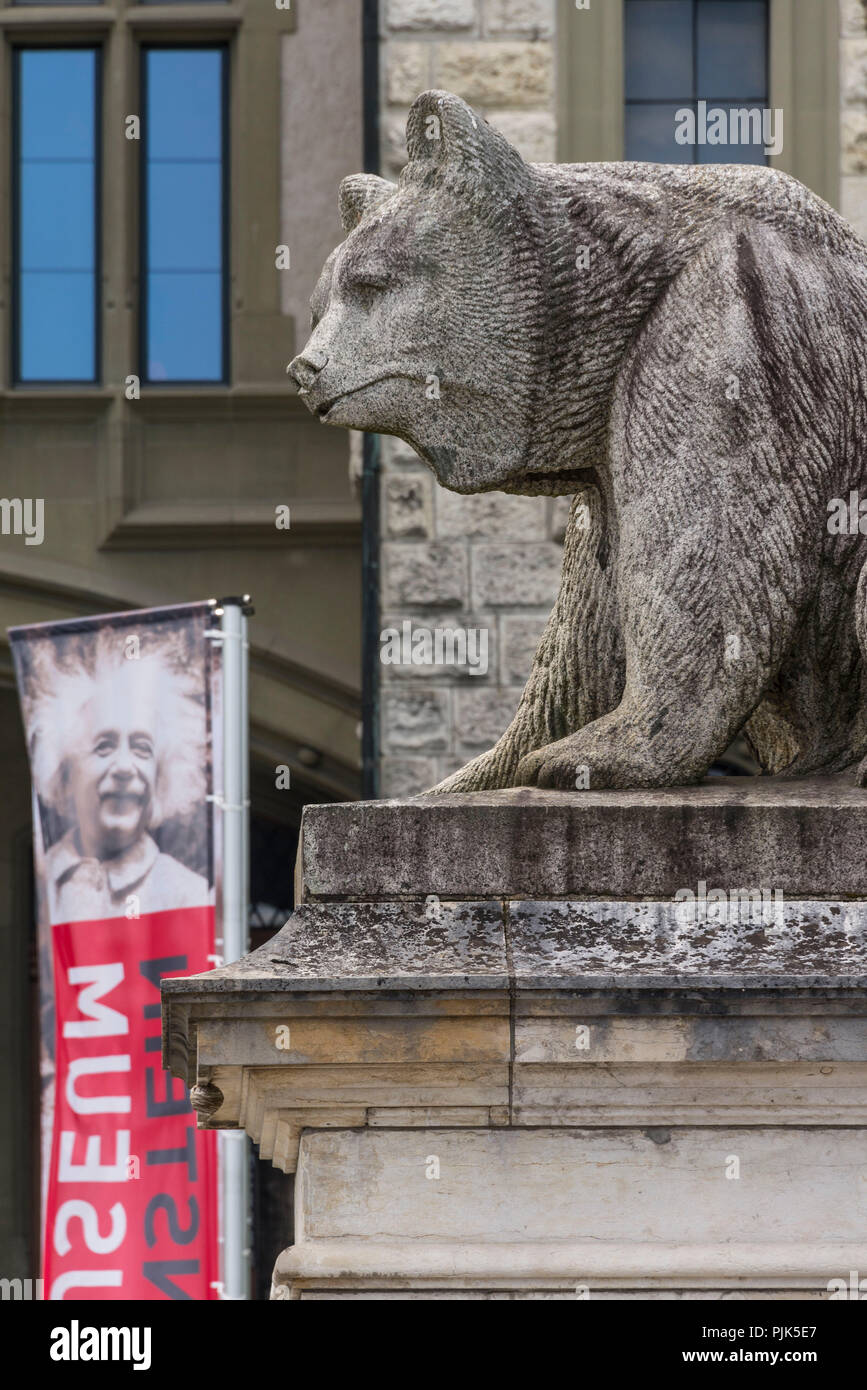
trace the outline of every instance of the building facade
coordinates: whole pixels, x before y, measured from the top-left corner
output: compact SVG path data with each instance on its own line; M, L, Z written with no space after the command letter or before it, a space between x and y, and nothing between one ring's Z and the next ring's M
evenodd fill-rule
M291 907L294 848L304 802L353 798L360 794L361 505L350 479L348 436L320 429L289 388L284 369L307 333L309 295L325 254L340 236L335 187L363 162L362 15L357 4L277 6L267 0L47 5L0 3L0 496L11 504L0 515L0 745L4 774L0 837L0 1100L7 1117L0 1136L0 1274L28 1278L38 1263L34 968L28 767L5 631L10 625L244 593L251 594L251 936L255 945L283 923ZM285 1180L259 1165L256 1210L289 1210ZM44 536L15 534L15 500L43 502ZM260 1259L267 1283L273 1251Z
M0 1105L17 1120L0 1132L0 1274L33 1277L39 1254L29 775L5 630L10 625L247 592L257 608L251 624L252 880L254 944L281 924L292 904L291 869L304 802L354 798L362 794L362 731L369 760L365 789L386 796L418 793L495 742L512 717L557 589L567 499L450 495L400 440L364 446L314 421L288 386L284 368L307 337L309 296L323 261L341 235L335 195L342 176L376 164L392 179L403 165L405 112L420 90L444 86L473 103L532 161L715 157L765 159L807 182L867 236L867 11L864 0L344 0L182 0L178 3L0 1L0 498L44 501L44 537L36 544L0 518L0 756L5 773L0 838ZM670 140L676 112L706 102L783 112L780 151L680 148ZM381 632L411 627L485 630L486 669L383 664ZM288 1222L288 1189L259 1177L255 1197L261 1230ZM287 1232L257 1254L258 1289ZM292 788L277 789L275 768L289 765Z

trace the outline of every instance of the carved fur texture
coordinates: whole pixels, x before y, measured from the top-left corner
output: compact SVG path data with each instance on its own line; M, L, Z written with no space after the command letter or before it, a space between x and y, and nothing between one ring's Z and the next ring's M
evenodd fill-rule
M308 405L325 423L400 436L427 462L441 484L455 491L575 494L566 540L560 592L514 721L496 745L434 789L451 793L518 785L564 788L648 787L695 783L740 730L746 733L765 772L792 775L840 772L867 754L864 675L867 538L856 523L838 534L828 528L832 501L864 494L867 414L867 247L830 207L786 174L757 166L527 165L500 134L451 93L432 91L418 98L408 118L408 163L397 185L363 174L344 181L340 201L347 237L327 261L313 297L312 336L290 370ZM425 389L433 375L439 399Z

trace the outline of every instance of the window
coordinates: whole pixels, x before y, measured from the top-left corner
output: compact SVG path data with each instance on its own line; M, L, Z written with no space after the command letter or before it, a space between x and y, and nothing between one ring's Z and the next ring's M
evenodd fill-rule
M14 253L13 373L19 383L94 382L98 376L98 242L97 227L98 165L99 52L94 48L19 48L14 53Z
M143 379L151 384L221 382L227 379L226 174L226 52L224 46L200 47L148 47L143 50L143 134L142 335Z
M625 158L668 163L767 163L764 113L768 107L768 0L624 0L625 89ZM693 136L681 144L674 132ZM693 126L682 115L691 111Z

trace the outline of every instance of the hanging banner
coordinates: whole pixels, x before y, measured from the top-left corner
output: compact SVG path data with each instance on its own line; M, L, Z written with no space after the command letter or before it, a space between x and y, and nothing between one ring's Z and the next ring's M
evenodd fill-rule
M186 1089L161 1069L159 979L208 971L216 963L215 906L220 855L213 798L219 752L219 651L206 635L212 624L212 605L201 603L9 629L31 766L40 968L43 1177L43 1276L46 1299L204 1299L217 1297L218 1266L217 1135L198 1130Z

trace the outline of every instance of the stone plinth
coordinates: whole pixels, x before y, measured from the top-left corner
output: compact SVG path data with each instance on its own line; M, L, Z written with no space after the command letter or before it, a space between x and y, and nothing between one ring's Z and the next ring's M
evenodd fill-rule
M465 898L665 897L702 879L728 887L768 885L794 897L867 896L867 794L844 778L786 779L719 778L689 789L563 793L530 788L306 808L301 859L304 899L410 898L430 894Z
M276 1167L297 1173L295 1243L277 1259L274 1297L645 1298L827 1298L829 1281L867 1273L867 899L864 859L867 794L841 784L780 784L765 779L656 794L511 792L309 808L298 861L302 903L278 936L237 964L163 985L165 1062L190 1086L206 1127L243 1126ZM763 888L784 894L759 922L727 900L727 921L690 920L675 893Z

